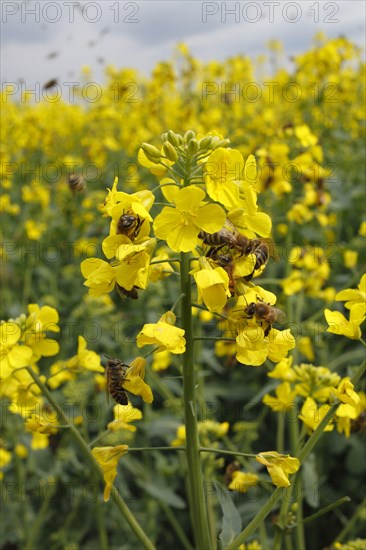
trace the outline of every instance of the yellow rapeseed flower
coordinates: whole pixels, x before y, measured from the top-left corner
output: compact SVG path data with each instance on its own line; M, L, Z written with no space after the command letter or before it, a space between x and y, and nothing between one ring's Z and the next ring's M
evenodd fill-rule
M137 336L136 341L138 347L142 347L146 345L158 345L159 347L157 351L167 350L172 353L177 354L181 354L185 352L185 346L186 342L184 336L184 330L174 326L175 320L176 320L175 315L170 312L168 317L167 314L163 315L157 323L151 324L145 324L140 332Z
M135 408L129 403L125 406L118 404L113 407L114 420L108 423L107 428L112 431L126 430L132 432L136 431L136 426L130 425L130 421L131 422L142 419L142 413L139 409Z
M234 490L242 493L246 493L250 487L255 485L259 482L259 478L257 474L239 471L234 471L232 474L232 480L228 487L230 490Z
M256 457L257 461L266 466L273 483L279 487L286 487L291 485L287 475L296 473L300 466L300 463L298 459L289 455L284 455L280 454L275 451L260 452Z
M303 422L310 432L314 431L322 420L328 411L331 406L327 404L317 405L313 398L307 397L302 407L301 412L299 415L299 419ZM333 431L334 426L330 420L324 429L324 431Z
M208 204L203 201L205 197L205 192L194 184L182 189L170 188L169 194L170 200L174 203L174 207L169 206L165 206L155 219L153 224L154 228L155 236L166 241L170 248L177 252L186 252L193 251L199 243L198 235L201 229L211 234L218 231L223 227L225 219L225 212L218 204Z
M109 500L114 480L117 475L117 466L120 458L128 452L128 445L119 445L114 447L110 446L100 447L96 447L92 449L92 454L102 470L105 483L104 496L104 502Z

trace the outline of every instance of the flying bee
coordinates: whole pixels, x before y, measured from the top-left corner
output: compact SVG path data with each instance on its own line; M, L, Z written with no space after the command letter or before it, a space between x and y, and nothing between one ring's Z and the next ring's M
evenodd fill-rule
M286 323L286 315L283 311L278 308L274 307L257 297L258 303L253 302L247 305L244 311L248 319L254 318L262 324L263 322L266 323L266 327L264 331L264 337L268 336L274 322L281 323Z
M84 179L82 175L73 173L69 175L68 182L71 191L76 192L81 192L85 190L86 188L86 184Z
M127 237L135 239L138 235L144 220L142 220L138 215L130 214L124 214L120 216L120 217L117 223L117 228L116 233L119 234L126 235Z
M58 85L58 79L56 78L55 78L48 80L43 86L43 90L47 90L54 87Z
M109 358L105 370L106 381L107 399L109 403L109 395L111 395L117 404L124 405L128 405L128 399L127 394L123 387L123 384L126 379L127 372L130 366L125 364L118 359Z

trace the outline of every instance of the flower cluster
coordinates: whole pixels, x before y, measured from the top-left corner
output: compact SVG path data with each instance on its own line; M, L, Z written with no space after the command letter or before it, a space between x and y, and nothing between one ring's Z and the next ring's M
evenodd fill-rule
M328 411L334 400L338 399L341 403L336 412L335 422L339 433L344 433L348 438L352 430L357 430L358 419L364 416L366 408L366 397L364 392L356 393L348 377L342 378L336 373L323 366L315 366L311 364L303 364L292 366L292 357L279 362L268 375L272 378L283 380L275 389L275 396L266 393L262 402L279 414L290 413L293 408L301 407L299 418L303 423L309 433L315 430ZM330 431L334 429L334 422L329 422L324 431Z
M330 266L327 257L327 251L317 247L309 246L305 248L297 247L293 247L289 254L288 261L292 268L289 276L283 279L282 286L285 294L289 296L296 294L302 291L311 296L322 297L329 301L333 300L334 294L333 288L323 288L330 275Z
M0 327L1 333L1 366L2 378L5 378L13 373L15 369L36 364L40 357L55 355L59 350L59 344L53 339L48 337L48 333L56 333L60 330L58 325L59 317L57 311L53 308L46 306L40 307L36 304L30 304L28 307L28 316L23 314L17 319L1 323Z

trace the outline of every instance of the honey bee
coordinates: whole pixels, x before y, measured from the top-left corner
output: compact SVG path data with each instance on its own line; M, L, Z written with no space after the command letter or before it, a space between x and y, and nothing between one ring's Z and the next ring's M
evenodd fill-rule
M272 327L273 323L286 323L286 315L283 311L278 308L274 307L257 297L258 303L253 302L247 305L244 311L248 319L254 318L261 323L266 323L264 334L265 338L268 335Z
M352 420L351 421L351 432L355 432L364 434L364 433L366 429L366 411L362 411L356 419Z
M137 237L143 223L143 221L138 215L130 214L124 214L120 216L120 217L117 223L117 228L116 233L119 234L126 235L127 237L135 239Z
M245 277L245 281L249 281L253 278L254 272L262 266L265 265L269 258L270 253L268 244L265 240L257 239L250 239L239 233L233 224L228 220L226 220L225 225L222 229L217 232L211 234L201 230L198 236L203 242L211 247L208 256L212 257L217 251L222 249L226 246L230 250L234 250L238 252L239 256L247 256L251 254L255 255L255 262L253 266L253 271Z
M235 289L234 268L234 264L232 255L228 254L219 254L218 255L214 248L209 257L215 262L215 264L223 268L228 275L229 279L229 289L232 297L235 293Z
M269 248L265 241L258 239L251 239L247 248L250 251L246 254L254 254L255 258L256 258L253 270L250 274L243 278L247 281L250 281L253 277L255 271L261 267L266 264L269 258Z
M233 473L236 471L240 470L240 463L236 460L232 461L234 462L229 463L226 467L224 475L224 482L226 486L229 486L233 479Z
M76 192L81 192L85 190L86 188L86 184L84 179L82 175L73 173L69 175L68 183L71 191Z
M242 254L247 254L251 252L246 252L246 248L248 244L249 240L248 238L238 232L234 225L228 220L226 220L225 225L227 227L224 227L220 230L211 234L201 230L198 236L203 242L211 247L220 248L227 246L234 249L238 251Z
M128 399L127 394L123 387L123 384L126 378L127 373L129 366L125 364L118 359L109 358L105 370L106 381L107 399L109 403L109 395L111 395L117 404L124 405L128 405Z
M128 290L124 288L117 283L116 286L117 291L123 301L126 297L133 299L138 299L138 294L137 287L133 286L130 290Z

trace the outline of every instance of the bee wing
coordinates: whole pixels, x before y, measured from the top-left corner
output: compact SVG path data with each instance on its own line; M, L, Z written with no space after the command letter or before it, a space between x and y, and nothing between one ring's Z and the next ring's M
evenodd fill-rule
M274 308L276 313L276 322L282 324L287 322L287 317L285 312L280 309L276 308Z
M106 387L105 389L106 393L106 397L107 403L109 406L109 391L108 386L109 368L111 367L106 366L105 369L105 375Z
M261 240L267 247L269 252L269 256L276 261L280 261L280 257L276 248L276 245L272 238L265 238Z

